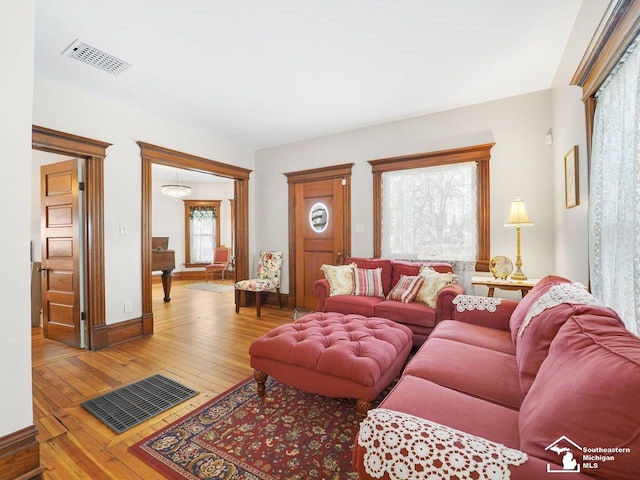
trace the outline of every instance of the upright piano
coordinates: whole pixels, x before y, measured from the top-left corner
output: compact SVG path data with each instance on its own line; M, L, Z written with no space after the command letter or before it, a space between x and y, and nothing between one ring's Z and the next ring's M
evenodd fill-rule
M175 267L175 250L168 250L169 237L152 237L152 271L162 271L162 280L164 296L164 302L170 302L171 298L170 297L171 281Z

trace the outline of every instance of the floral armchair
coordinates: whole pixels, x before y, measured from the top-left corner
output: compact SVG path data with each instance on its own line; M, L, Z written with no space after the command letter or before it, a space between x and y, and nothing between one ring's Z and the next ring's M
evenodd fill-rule
M281 274L283 253L276 251L261 251L259 263L257 267L257 278L250 279L239 281L235 283L235 303L236 313L239 313L241 291L255 292L256 302L257 317L261 317L262 292L275 292L277 295L279 307L282 308L280 292L280 278Z

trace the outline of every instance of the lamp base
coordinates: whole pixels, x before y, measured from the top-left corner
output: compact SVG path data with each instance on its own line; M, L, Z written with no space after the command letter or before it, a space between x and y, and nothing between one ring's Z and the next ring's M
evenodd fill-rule
M510 278L511 280L518 281L525 281L528 279L523 273L519 267L518 266L516 272L511 275Z

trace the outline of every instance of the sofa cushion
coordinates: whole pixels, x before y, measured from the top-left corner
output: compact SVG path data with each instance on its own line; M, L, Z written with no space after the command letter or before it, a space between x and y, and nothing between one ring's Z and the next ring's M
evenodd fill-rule
M402 275L399 280L392 289L387 296L387 300L395 300L404 303L408 303L414 300L421 285L424 279L420 276L410 276Z
M380 403L379 407L404 412L439 423L498 442L513 448L518 448L519 444L518 429L518 412L514 410L451 389L421 378L405 374L387 397Z
M321 268L330 286L329 296L340 295L349 295L353 293L354 284L353 271L353 264L336 266L323 264Z
M535 456L551 461L558 462L558 455L550 446L565 437L582 448L629 448L631 453L613 453L614 460L598 462L598 469L590 472L606 479L635 479L640 469L640 448L638 396L640 389L640 339L623 328L610 309L591 306L588 313L579 313L568 319L558 332L531 388L522 405L520 413L520 427L521 449ZM582 451L575 455L578 462L582 461Z
M349 295L330 296L325 300L324 309L325 312L336 312L346 314L352 313L362 315L368 317L378 316L375 313L375 308L379 303L383 301L381 298Z
M570 283L568 279L562 277L550 275L541 279L522 299L512 314L509 322L513 343L517 346L517 337L519 329L531 307L538 299L542 295L548 291L552 286L564 283Z
M455 320L441 320L430 335L430 338L438 338L456 341L513 355L515 355L515 349L511 339L510 332L493 328L468 323Z
M392 275L393 263L391 259L374 258L352 257L347 260L350 264L354 264L360 268L369 269L382 268L381 275L383 290L385 296L387 295L395 283L392 283Z
M404 375L411 375L426 379L469 395L477 397L511 408L518 409L523 401L523 396L519 385L516 360L513 355L455 341L438 338L430 338L409 363L405 369Z
M376 304L375 309L375 315L379 317L386 318L408 325L414 325L431 328L435 326L436 322L436 314L435 310L425 305L414 302L404 303L393 300L385 300Z
M359 296L370 296L382 298L385 296L383 290L381 272L382 274L382 268L368 269L354 267L353 273L354 275L354 295Z
M518 332L516 354L520 378L520 382L523 394L527 395L542 363L548 354L549 348L558 331L571 316L593 312L592 305L597 304L596 299L591 296L582 285L569 283L553 286L534 303ZM573 302L585 302L577 305ZM560 300L564 303L557 304Z
M425 304L435 309L438 295L442 289L457 282L457 276L452 273L441 273L437 272L427 265L423 265L419 272L419 276L423 277L424 279L420 288L417 293L415 300L416 302Z

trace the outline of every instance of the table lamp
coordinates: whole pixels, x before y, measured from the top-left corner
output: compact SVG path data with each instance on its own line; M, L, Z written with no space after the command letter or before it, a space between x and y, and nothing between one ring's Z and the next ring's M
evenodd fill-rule
M533 224L527 216L524 203L518 195L511 205L511 209L507 220L504 226L512 226L516 227L517 249L516 264L516 272L511 275L510 279L517 281L523 281L528 279L523 273L521 269L522 264L521 255L521 241L520 239L522 226L532 226Z

